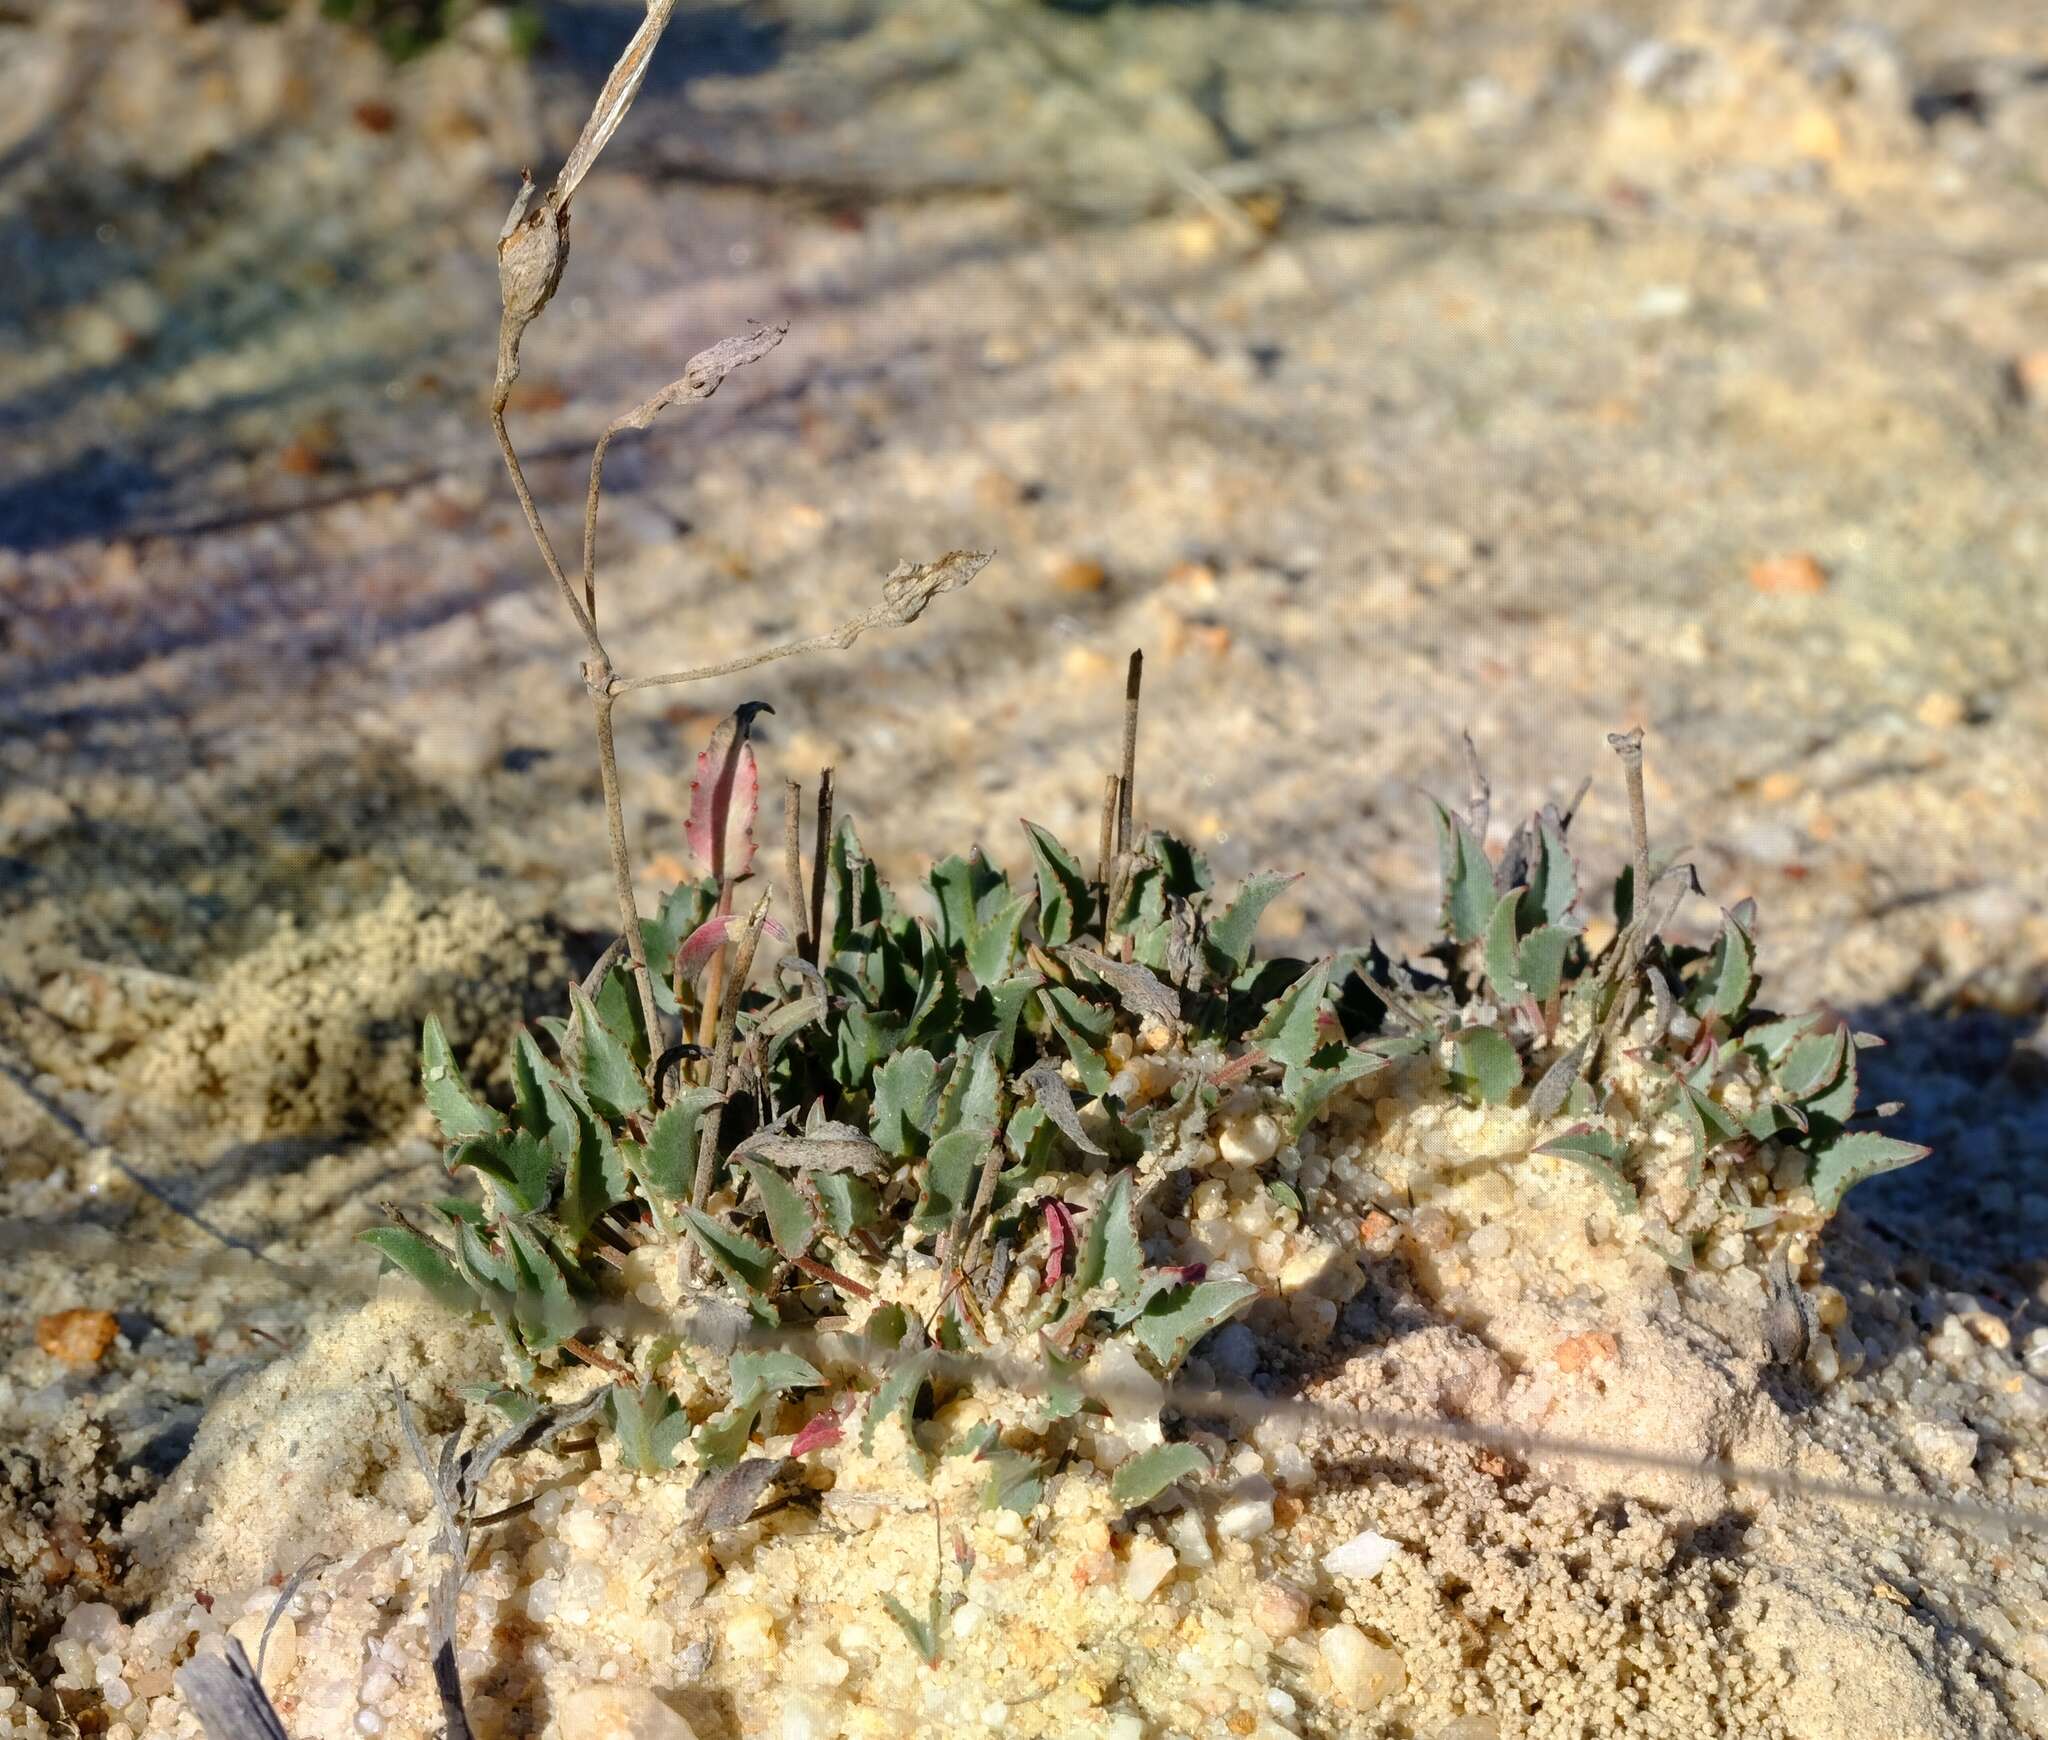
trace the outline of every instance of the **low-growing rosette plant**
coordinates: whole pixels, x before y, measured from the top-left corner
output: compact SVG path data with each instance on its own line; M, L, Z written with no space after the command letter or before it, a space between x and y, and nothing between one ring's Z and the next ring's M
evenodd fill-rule
M977 1355L1014 1419L985 1418L955 1450L988 1464L985 1502L1027 1511L1103 1397L1090 1379L1117 1373L1158 1390L1204 1339L1289 1283L1254 1259L1202 1260L1195 1194L1218 1173L1262 1189L1281 1225L1327 1246L1339 1306L1363 1277L1358 1203L1327 1170L1306 1187L1298 1153L1319 1123L1390 1086L1522 1119L1528 1132L1510 1172L1565 1169L1626 1241L1681 1271L1713 1245L1762 1261L1831 1214L1849 1185L1923 1153L1858 1119L1857 1035L1829 1015L1778 1016L1757 1006L1753 905L1732 908L1705 948L1662 935L1694 879L1685 865L1650 875L1646 838L1614 887L1612 934L1590 946L1564 808L1531 814L1490 858L1483 797L1464 815L1438 805L1443 936L1405 966L1373 946L1307 960L1258 953L1259 920L1295 877L1262 873L1226 894L1188 842L1134 828L1114 782L1096 865L1029 821L1014 874L977 849L936 862L915 911L887 888L847 819L825 827L808 896L792 807L781 905L756 889L758 774L746 707L722 723L699 761L687 839L700 868L641 923L644 956L659 969L657 1032L615 947L558 1018L516 1035L508 1103L492 1104L466 1084L436 1021L424 1027L423 1081L453 1175L474 1187L363 1235L446 1303L497 1323L511 1370L498 1398L514 1409L569 1355L618 1379L605 1407L624 1464L639 1470L739 1471L755 1438L793 1429L797 1459L896 1424L905 1454L927 1469L918 1420L975 1381ZM1122 1441L1115 1495L1139 1505L1210 1465L1198 1443L1164 1441L1156 1416ZM692 1325L731 1325L728 1356L706 1353Z

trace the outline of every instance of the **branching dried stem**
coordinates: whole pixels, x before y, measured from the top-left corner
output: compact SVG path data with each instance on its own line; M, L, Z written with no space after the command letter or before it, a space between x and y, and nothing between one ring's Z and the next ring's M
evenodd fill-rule
M570 253L570 201L628 112L678 0L648 0L645 18L611 71L580 136L553 184L543 195L529 178L523 181L497 240L503 315L489 412L492 429L534 543L584 642L583 678L592 703L612 868L621 926L651 1047L663 1032L639 922L614 743L612 711L618 695L637 689L708 680L807 651L846 648L869 628L913 623L936 594L967 583L991 559L985 554L955 552L930 565L902 564L885 580L884 601L826 634L693 670L622 680L596 626L596 541L604 462L613 438L627 430L644 430L670 405L708 399L733 371L765 356L786 334L786 324L765 325L719 342L694 356L678 379L608 425L595 444L585 505L580 588L565 569L545 526L507 426L505 409L520 373L523 336L554 298Z

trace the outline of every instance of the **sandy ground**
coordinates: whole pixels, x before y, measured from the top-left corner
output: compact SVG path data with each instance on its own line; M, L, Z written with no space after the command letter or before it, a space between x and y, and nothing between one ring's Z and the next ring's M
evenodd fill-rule
M1780 996L1830 1002L1891 1039L1871 1073L1936 1157L1858 1192L1830 1259L1868 1363L1783 1407L1815 1472L2039 1507L2048 1406L2044 802L2048 386L2048 30L2026 4L1118 8L1098 21L933 1L880 10L792 5L686 11L622 140L578 204L569 285L532 337L513 417L559 539L571 543L590 438L704 344L759 317L792 322L775 355L611 462L600 614L627 669L702 662L851 615L899 557L986 545L998 562L908 634L621 709L630 826L657 884L679 850L688 756L711 717L760 697L768 785L835 764L841 804L894 875L977 838L1019 857L1018 815L1088 838L1131 645L1149 652L1141 809L1202 844L1225 876L1271 865L1312 872L1272 923L1307 946L1417 936L1435 895L1424 788L1459 791L1458 730L1474 732L1505 814L1603 773L1581 827L1595 864L1618 864L1627 829L1601 734L1648 726L1652 827L1695 859L1715 903L1755 893ZM480 1040L589 959L611 910L575 644L500 479L480 412L496 315L489 247L519 164L552 165L631 20L621 7L558 8L555 52L522 67L479 34L398 74L322 25L174 27L166 10L71 2L0 20L11 103L0 134L0 1010L6 1539L26 1685L57 1615L105 1589L134 1614L172 1594L126 1516L173 1471L221 1467L227 1436L186 1457L204 1409L362 1332L349 1233L434 1183L434 1153L408 1103L408 1034L428 1006ZM2048 1574L2038 1541L1767 1506L1750 1536L1689 1543L1719 1625L1688 1659L1727 1695L1669 1711L1597 1702L1521 1732L2048 1734ZM38 1347L38 1320L71 1306L114 1313L118 1339L77 1370ZM282 1527L233 1571L258 1586L298 1541ZM1187 164L1252 216L1221 222L1188 187ZM1386 1718L1427 1738L1458 1704ZM1553 1653L1585 1636L1559 1592Z

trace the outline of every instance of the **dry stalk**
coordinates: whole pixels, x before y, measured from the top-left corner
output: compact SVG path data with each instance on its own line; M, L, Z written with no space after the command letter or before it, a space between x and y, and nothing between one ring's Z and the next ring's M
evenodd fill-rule
M585 645L581 671L592 709L620 929L631 964L651 1049L663 1033L637 910L614 741L613 710L618 697L633 690L710 680L799 653L848 647L869 628L908 626L939 593L967 584L989 560L988 554L956 551L931 564L902 564L885 579L883 601L826 633L694 669L632 677L621 676L597 628L596 548L604 463L613 439L626 430L644 430L669 406L708 399L733 371L765 356L785 336L785 325L769 325L720 341L693 357L677 380L611 422L595 443L585 504L580 585L566 571L544 523L505 420L510 393L520 374L522 341L559 288L569 253L571 200L633 103L656 45L675 10L676 0L649 0L645 18L608 77L581 135L551 187L541 194L530 179L524 180L499 235L502 318L490 410L492 429L534 543Z

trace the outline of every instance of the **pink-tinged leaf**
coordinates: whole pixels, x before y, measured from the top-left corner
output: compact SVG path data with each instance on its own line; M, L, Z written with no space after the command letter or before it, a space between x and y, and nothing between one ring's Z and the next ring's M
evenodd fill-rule
M836 1404L831 1408L813 1417L800 1430L790 1445L789 1452L790 1457L799 1459L818 1450L838 1445L843 1439L840 1404Z
M694 983L708 963L731 938L735 932L744 928L747 922L747 915L720 913L707 919L689 934L677 951L677 964L685 980ZM772 918L763 918L763 930L785 942L789 939L786 929Z
M1257 1067L1267 1061L1265 1051L1253 1046L1237 1057L1228 1061L1209 1074L1208 1079L1211 1084L1219 1088L1231 1086L1248 1076Z
M721 883L745 876L751 868L755 850L754 831L758 808L759 774L749 735L754 715L766 709L761 703L748 703L720 721L696 763L685 838L698 864Z
M1071 1255L1078 1247L1076 1227L1070 1210L1059 1199L1049 1199L1044 1204L1050 1248L1042 1291L1056 1288L1067 1272Z
M1323 1007L1318 1009L1316 1017L1315 1036L1317 1048L1332 1044L1342 1044L1347 1036L1334 1009Z
M1176 1285L1200 1283L1206 1276L1207 1263L1197 1263L1163 1266L1151 1272L1158 1275L1173 1277Z

